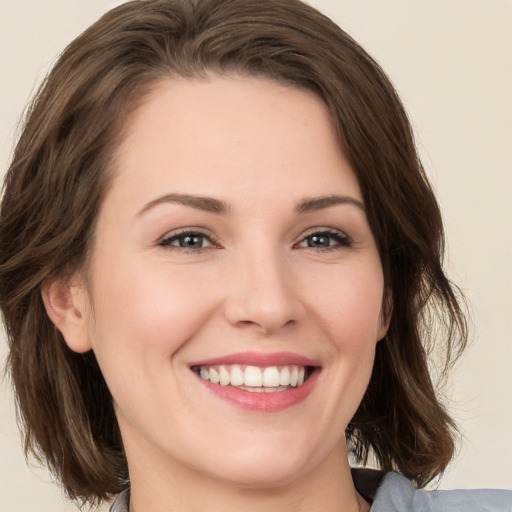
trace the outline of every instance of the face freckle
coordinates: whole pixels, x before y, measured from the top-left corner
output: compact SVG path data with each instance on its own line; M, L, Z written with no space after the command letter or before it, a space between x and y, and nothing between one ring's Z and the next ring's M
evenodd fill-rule
M87 317L89 339L112 394L131 471L135 473L142 460L162 473L185 474L189 472L248 486L280 485L334 464L345 454L344 431L363 395L370 376L376 344L386 331L382 318L383 278L377 248L366 218L357 179L337 143L327 108L309 92L257 78L212 76L207 80L162 80L130 120L126 137L116 155L116 175L106 196L97 224L91 270L93 307ZM260 394L242 387L271 387L274 378L284 378L281 390ZM286 374L305 367L305 384L288 384ZM240 373L257 384L233 386ZM225 383L215 382L215 371Z

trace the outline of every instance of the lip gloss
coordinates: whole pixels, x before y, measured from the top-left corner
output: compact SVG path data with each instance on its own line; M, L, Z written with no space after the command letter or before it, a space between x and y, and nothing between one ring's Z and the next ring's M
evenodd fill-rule
M207 381L198 376L197 377L205 387L219 398L228 402L235 406L249 411L270 413L274 412L278 412L294 405L304 400L309 394L313 388L320 372L319 368L315 368L307 380L300 386L291 388L283 391L265 392L247 391L230 385L224 386Z
M204 360L193 362L189 364L190 367L197 366L208 366L237 364L244 365L249 365L262 367L288 365L319 367L320 363L304 356L289 352L282 351L273 353L253 352L244 352L229 354Z

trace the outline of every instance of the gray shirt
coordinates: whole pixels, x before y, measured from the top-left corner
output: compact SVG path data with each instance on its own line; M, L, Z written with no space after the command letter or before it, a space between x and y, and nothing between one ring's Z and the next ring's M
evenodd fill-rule
M353 470L354 482L358 491L366 499L372 503L370 512L512 512L512 491L487 489L469 490L444 490L428 491L416 489L411 482L400 474L391 472L383 475L371 470ZM129 512L129 488L118 496L110 509L110 512Z
M397 473L387 473L376 491L375 498L371 507L371 512L512 512L512 491L488 489L462 490L442 490L428 491L416 489L409 480Z

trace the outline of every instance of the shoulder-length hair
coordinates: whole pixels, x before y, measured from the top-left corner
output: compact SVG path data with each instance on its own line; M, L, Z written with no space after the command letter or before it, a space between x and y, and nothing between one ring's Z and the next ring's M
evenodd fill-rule
M93 353L79 354L72 352L46 314L41 297L41 284L52 275L67 275L86 266L97 214L110 181L111 158L122 139L125 123L156 82L171 77L199 78L212 74L238 74L256 76L312 91L328 108L342 148L348 158L360 184L370 225L377 243L385 277L385 309L391 317L388 333L378 344L370 385L346 433L356 459L364 464L371 453L383 470L398 470L421 486L442 472L454 454L454 425L438 398L430 376L427 359L433 332L446 349L445 372L466 341L465 321L456 294L442 269L443 229L439 208L416 152L412 131L403 107L388 78L372 58L336 24L300 0L141 0L126 3L108 12L67 47L32 102L7 175L0 215L0 297L10 348L8 367L14 384L26 450L48 464L71 497L95 503L129 486L127 464L111 398Z

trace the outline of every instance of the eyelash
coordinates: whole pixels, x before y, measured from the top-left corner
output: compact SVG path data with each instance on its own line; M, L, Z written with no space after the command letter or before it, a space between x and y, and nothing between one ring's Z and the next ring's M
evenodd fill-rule
M203 250L213 248L219 248L221 247L212 235L208 234L199 231L184 229L162 239L158 244L158 245L163 247L167 247L174 250L180 250L189 253L197 253ZM172 245L171 246L172 242L179 241L188 237L195 237L204 239L208 239L211 245L206 247L184 247Z
M346 235L339 231L332 230L326 229L311 232L303 237L303 238L299 244L304 242L313 237L328 237L336 242L336 244L325 247L313 247L307 246L307 248L312 249L319 252L325 252L327 251L338 250L342 248L352 247L352 240Z
M214 248L221 248L221 246L212 235L198 231L183 229L178 232L164 238L158 243L159 246L166 247L176 250L180 250L189 253L197 253L203 250ZM341 232L327 229L310 232L310 233L304 236L300 242L293 247L296 247L305 242L313 237L328 237L336 242L334 245L330 245L326 247L322 247L302 246L318 252L325 252L353 246L352 245L352 240ZM207 239L211 245L198 247L184 247L177 245L171 243L188 238L186 237L195 238Z

